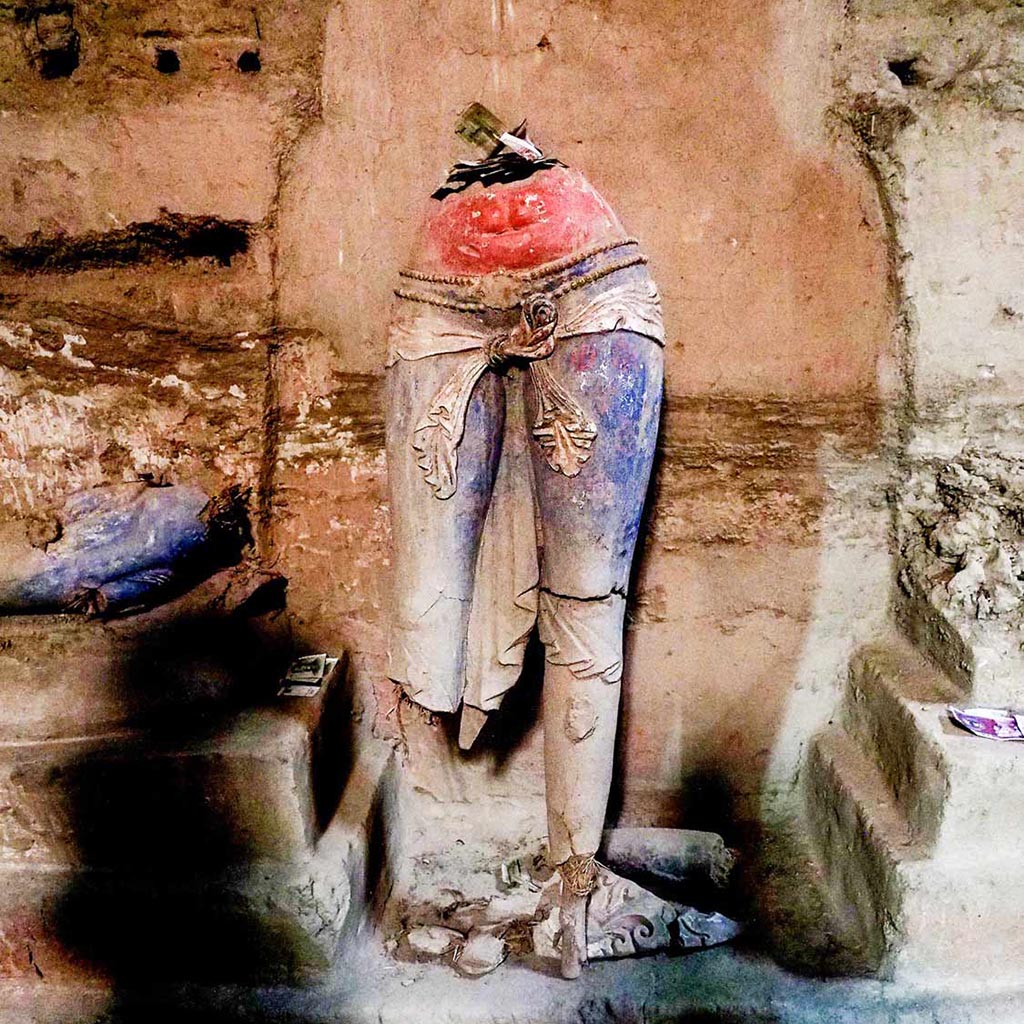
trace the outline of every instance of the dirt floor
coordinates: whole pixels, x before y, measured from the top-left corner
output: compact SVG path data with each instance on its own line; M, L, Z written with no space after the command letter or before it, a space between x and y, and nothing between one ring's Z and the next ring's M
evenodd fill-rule
M461 978L445 966L401 964L386 957L376 943L369 942L338 963L323 984L309 989L165 989L115 994L85 990L47 990L30 997L25 990L0 989L5 1023L24 1024L159 1024L165 1021L237 1024L507 1024L779 1024L1020 1024L1020 993L982 993L924 994L874 981L820 981L793 976L758 955L739 949L722 948L680 957L663 956L590 965L577 983L510 965L480 979Z

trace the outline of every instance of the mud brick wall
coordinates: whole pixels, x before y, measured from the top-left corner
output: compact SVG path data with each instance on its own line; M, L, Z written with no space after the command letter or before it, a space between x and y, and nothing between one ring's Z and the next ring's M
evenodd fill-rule
M262 558L288 576L293 633L300 647L352 650L361 729L405 748L411 780L446 806L533 798L542 791L535 672L529 675L487 751L468 759L454 753L448 726L406 714L385 675L388 518L380 379L390 290L424 201L460 148L450 131L459 110L476 98L512 119L527 115L538 143L586 173L643 243L665 300L668 402L631 610L617 810L622 820L700 825L736 813L759 816L790 792L804 739L831 710L850 647L880 626L891 580L885 487L905 356L891 340L899 300L887 200L850 119L832 58L851 27L831 4L769 3L442 2L30 3L0 5L0 515L17 516L74 488L140 475L250 487Z

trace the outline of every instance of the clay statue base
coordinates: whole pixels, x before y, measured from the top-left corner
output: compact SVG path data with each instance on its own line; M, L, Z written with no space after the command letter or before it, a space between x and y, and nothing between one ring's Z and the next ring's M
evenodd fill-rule
M476 895L469 899L449 886L451 864L441 868L429 886L417 887L417 900L402 917L403 935L390 946L400 958L447 963L463 974L479 975L495 969L507 958L546 963L569 979L578 977L585 962L668 952L694 951L728 942L740 933L741 925L718 913L704 913L659 896L591 858L570 879L570 887L563 893L563 878L545 866L545 854L539 851L503 864L499 873L479 871L464 879ZM657 872L692 885L695 881L713 891L726 885L731 858L717 835L671 829L609 830L604 843L609 851L627 848L631 851L656 845L664 852ZM705 851L715 851L715 872L709 875ZM481 867L487 862L474 854Z

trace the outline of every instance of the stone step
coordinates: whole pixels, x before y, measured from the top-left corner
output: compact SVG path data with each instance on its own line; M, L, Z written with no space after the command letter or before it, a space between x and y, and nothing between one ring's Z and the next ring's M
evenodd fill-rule
M941 750L919 728L913 705L920 702L944 707L947 702L958 699L958 692L937 669L932 666L906 642L894 637L886 641L868 645L855 652L851 660L848 685L843 708L843 722L849 732L860 744L866 756L881 770L890 794L914 831L927 845L937 837L946 795L946 774Z
M853 910L863 929L866 945L877 955L881 976L939 988L946 984L967 985L973 971L979 987L1019 983L1019 965L1024 954L1024 935L1013 895L1024 881L1024 863L1017 848L1006 843L995 848L974 844L936 857L899 811L881 770L869 761L857 742L842 730L828 730L814 738L807 762L808 809L813 835L833 893Z
M0 742L0 864L134 869L142 863L167 874L186 874L263 860L289 862L308 855L335 811L347 770L351 727L344 658L316 698L273 698L274 702L237 712L199 715L158 728L126 730L105 735L53 740Z
M811 743L806 767L808 814L812 835L830 886L838 902L849 907L872 959L881 964L893 941L895 922L891 910L900 905L901 885L899 864L922 857L926 849L916 840L909 824L897 809L881 772L867 759L855 741L842 730L828 730L817 735Z
M907 643L896 638L858 650L851 663L850 683L844 709L844 722L867 756L881 769L887 788L915 834L935 857L961 854L968 849L985 859L995 850L997 856L1024 855L1024 835L1007 826L1008 822L1024 819L1024 788L1019 784L1024 772L1024 744L998 743L979 739L954 726L947 718L946 704L964 700L957 688Z
M1011 988L1019 993L1024 950L1024 930L1020 922L1019 894L1024 884L1024 865L1018 853L966 850L960 855L900 864L901 900L897 916L898 927L895 941L887 956L887 975L893 979L933 990L947 989L961 994L981 992L992 993L1001 988Z

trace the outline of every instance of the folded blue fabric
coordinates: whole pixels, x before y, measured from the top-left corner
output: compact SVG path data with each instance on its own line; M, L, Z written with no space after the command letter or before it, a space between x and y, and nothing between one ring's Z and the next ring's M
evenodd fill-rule
M48 543L7 543L0 569L0 612L8 614L53 611L78 611L108 614L154 604L198 582L222 566L236 562L248 537L248 527L238 515L243 502L223 501L214 513L209 496L197 486L157 486L141 483L97 487L68 496L64 504L46 514L54 538Z

